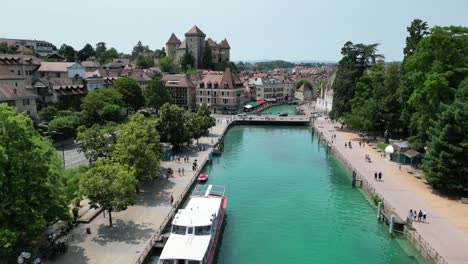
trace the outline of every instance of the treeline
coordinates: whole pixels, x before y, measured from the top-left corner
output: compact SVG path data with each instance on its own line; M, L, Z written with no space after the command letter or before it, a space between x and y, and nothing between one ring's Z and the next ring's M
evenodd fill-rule
M377 53L377 44L364 45L347 42L341 50L343 57L338 64L336 79L333 86L334 92L333 110L330 114L332 118L342 120L351 128L389 137L408 138L414 148L426 153L423 166L427 180L435 187L463 193L468 193L468 136L468 111L467 107L468 79L468 28L452 26L448 27L436 27L429 29L426 22L417 19L407 28L409 35L406 40L406 46L403 51L404 57L402 64L385 64L383 55Z
M295 66L296 66L296 64L289 62L281 60L274 60L276 61L258 62L254 63L244 62L240 61L240 62L236 64L237 68L242 71L246 70L255 71L269 71L278 68L291 68Z
M29 116L16 113L15 109L0 103L0 176L0 197L2 204L0 211L0 257L7 257L7 262L14 261L21 251L27 250L35 255L40 253L34 250L47 225L57 220L71 221L78 213L79 201L85 197L89 199L91 206L100 207L109 212L109 221L112 226L112 212L124 210L135 203L139 188L138 184L144 179L152 179L158 175L160 162L163 156L162 142L169 142L179 149L204 136L209 135L209 128L215 125L215 121L206 105L200 106L197 112L187 111L174 104L172 98L158 75L143 92L134 80L128 77L123 77L116 80L112 87L94 90L81 99L80 109L59 110L49 107L40 111L41 123L35 129ZM62 158L47 139L47 129L49 135L55 139L62 139L74 136L80 144L80 150L90 162L90 166L83 166L72 169L63 169ZM71 216L69 212L69 204L74 206Z

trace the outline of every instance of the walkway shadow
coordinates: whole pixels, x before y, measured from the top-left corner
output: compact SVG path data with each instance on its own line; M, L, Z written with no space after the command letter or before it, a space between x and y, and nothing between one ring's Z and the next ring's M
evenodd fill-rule
M153 180L145 180L141 185L141 192L137 196L137 200L136 205L141 205L147 207L153 207L158 206L162 204L169 203L169 198L171 194L166 190L174 188L175 184L170 178L169 180L164 177L159 177ZM173 177L179 177L178 175Z
M90 259L84 254L84 249L81 247L74 245L69 245L67 251L65 255L58 256L58 257L50 261L47 261L47 263L52 263L59 264L63 263L66 264L70 263L79 264L85 264L89 263Z
M106 224L101 224L97 231L97 236L91 240L101 245L104 245L110 242L124 242L128 244L138 244L142 241L148 240L155 231L153 228L148 228L146 224L135 224L133 221L125 222L119 219L118 218L115 222L113 227L110 227Z

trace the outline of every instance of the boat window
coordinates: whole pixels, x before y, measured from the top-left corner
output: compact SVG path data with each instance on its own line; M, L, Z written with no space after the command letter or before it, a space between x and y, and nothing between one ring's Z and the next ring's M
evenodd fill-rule
M198 264L201 262L197 261L190 260L189 259L188 264Z
M173 225L172 232L172 233L181 235L185 235L186 231L186 227L185 226L181 226Z
M174 264L174 260L162 260L161 264Z
M193 227L188 227L188 232L186 233L190 234L193 234Z
M211 226L200 226L195 228L195 235L209 235L210 233Z

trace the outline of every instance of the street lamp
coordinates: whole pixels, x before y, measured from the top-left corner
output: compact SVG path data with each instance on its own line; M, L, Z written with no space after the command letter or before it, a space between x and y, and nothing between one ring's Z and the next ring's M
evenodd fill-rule
M65 160L64 151L64 147L63 140L61 140L62 157L63 159L63 166L65 169ZM55 131L50 131L54 134L59 135L63 135L63 133Z

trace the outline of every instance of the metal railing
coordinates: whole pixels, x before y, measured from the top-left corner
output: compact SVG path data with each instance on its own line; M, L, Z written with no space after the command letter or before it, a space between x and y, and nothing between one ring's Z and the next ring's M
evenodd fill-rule
M318 138L324 145L329 147L329 151L336 157L349 172L355 172L357 179L362 181L362 189L366 191L369 194L373 195L377 195L381 200L384 206L384 210L387 212L392 212L396 214L396 209L387 201L384 198L367 179L360 174L355 168L340 152L336 150L330 142L322 135L318 133ZM416 230L410 230L405 225L404 230L404 235L412 244L425 259L433 263L438 264L449 264ZM315 126L312 122L310 126ZM316 126L317 132L319 130Z

